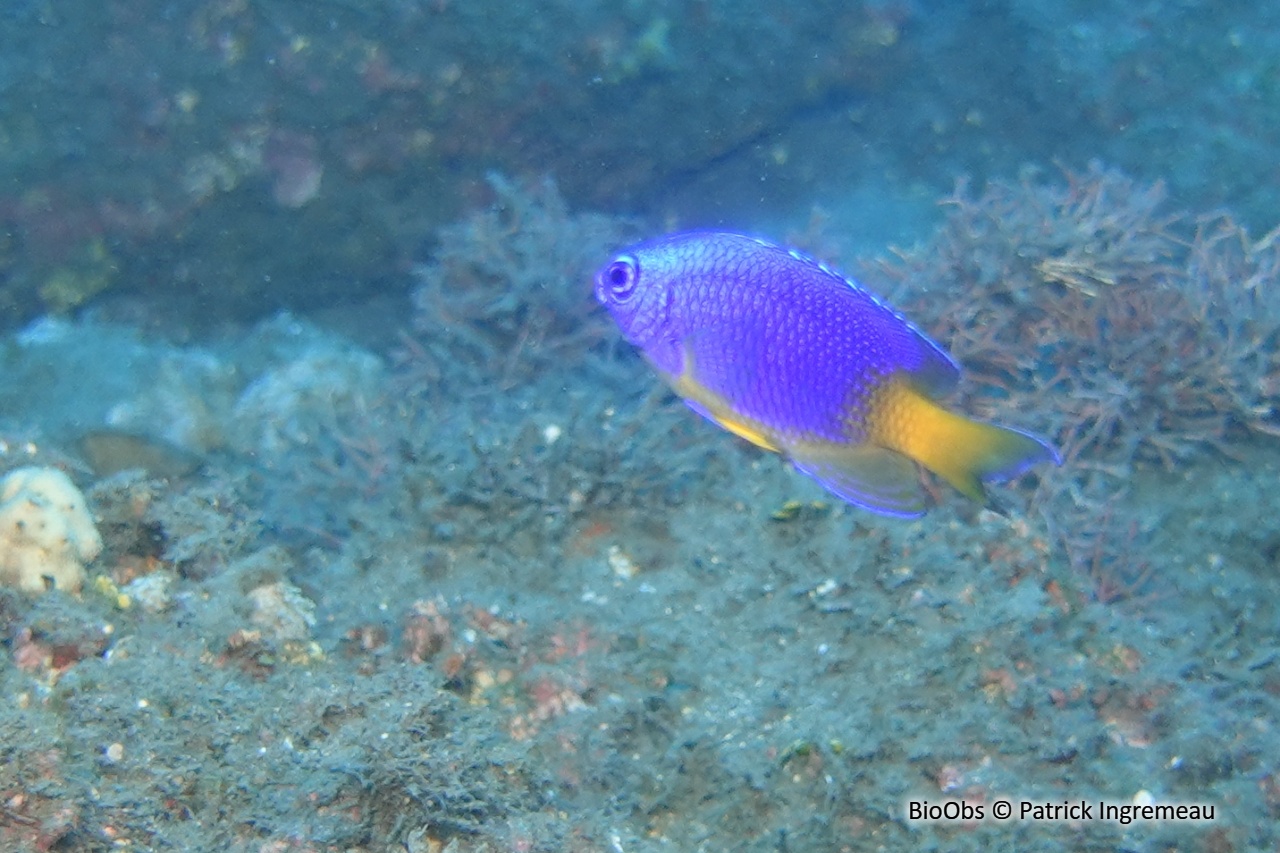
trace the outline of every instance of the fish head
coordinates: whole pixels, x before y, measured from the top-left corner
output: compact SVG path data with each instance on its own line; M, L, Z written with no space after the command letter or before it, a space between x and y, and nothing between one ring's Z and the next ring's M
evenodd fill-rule
M671 355L667 352L673 346L670 310L674 280L665 270L660 253L654 253L643 245L618 253L596 274L594 293L596 298L610 313L625 338L664 370Z

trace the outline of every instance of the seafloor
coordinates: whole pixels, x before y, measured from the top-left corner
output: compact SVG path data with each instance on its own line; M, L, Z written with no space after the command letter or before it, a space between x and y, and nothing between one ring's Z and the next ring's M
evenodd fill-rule
M1277 844L1275 439L1231 432L1230 457L1208 449L1169 470L1139 455L1123 468L1124 488L1099 499L1085 473L1103 462L1071 457L1058 476L1001 492L1010 514L1001 517L944 492L925 519L897 522L835 503L780 461L708 427L660 389L637 356L618 342L571 271L632 225L566 212L548 185L525 191L495 179L496 207L445 232L439 263L421 270L413 322L370 329L370 315L307 321L287 314L196 344L178 345L138 328L91 317L40 321L12 339L5 354L5 409L40 425L6 439L6 464L59 464L85 485L107 546L83 595L4 593L2 841L12 849L457 850L1269 849ZM908 801L1135 803L1135 798L1214 806L1212 822L1074 820L910 822ZM84 424L110 424L122 442L105 450L76 435ZM530 253L553 259L549 272L528 274ZM507 235L501 251L478 256L495 232ZM475 298L448 291L463 280ZM358 345L355 328L381 343Z
M617 13L567 0L500 16L486 3L137 2L97 5L78 16L38 2L5 9L0 49L0 473L32 464L65 470L84 491L105 544L81 592L0 590L0 851L464 851L1280 850L1280 496L1280 248L1274 218L1279 23L1263 3L865 3L745 14L741 3L628 3ZM892 520L836 502L784 462L702 422L664 389L591 298L590 275L620 244L690 224L771 233L856 274L941 341L966 368L957 407L1052 438L1064 461L997 488L1000 515L927 481L935 507L921 520ZM1111 819L1100 810L1153 803L1211 807L1212 819ZM912 820L912 802L984 810L982 819ZM1092 804L1092 816L1020 814L1021 805Z

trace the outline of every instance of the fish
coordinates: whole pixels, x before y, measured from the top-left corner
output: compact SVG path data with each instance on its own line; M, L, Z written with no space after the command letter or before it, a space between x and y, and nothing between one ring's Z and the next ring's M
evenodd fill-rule
M971 499L1000 511L984 484L1013 479L1039 463L1062 464L1052 445L1028 432L969 419L937 402L956 389L962 370L948 353L888 304L852 280L801 253L748 235L694 230L667 235L617 252L595 275L594 294L619 327L622 335L693 411L748 442L781 455L836 496L852 504L885 515L908 518L923 515L928 506L919 467L927 469Z

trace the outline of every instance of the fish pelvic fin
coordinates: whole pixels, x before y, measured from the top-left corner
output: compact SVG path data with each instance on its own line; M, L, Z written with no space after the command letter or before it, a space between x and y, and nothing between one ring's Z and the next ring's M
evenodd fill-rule
M695 376L695 367L692 349L686 344L684 351L684 368L678 376L663 375L665 379L673 390L691 409L734 435L768 451L779 452L779 447L766 427L736 412L731 403L702 384Z
M778 452L779 448L772 441L765 430L749 421L734 414L726 406L722 407L704 397L693 397L682 394L684 401L689 408L736 436L768 451Z
M1054 448L1039 438L1017 430L973 420L945 409L909 383L899 379L891 381L877 391L871 403L866 423L868 441L906 456L939 476L968 497L985 505L990 503L984 483L1012 479L1034 465L1044 462L1060 464L1060 458Z

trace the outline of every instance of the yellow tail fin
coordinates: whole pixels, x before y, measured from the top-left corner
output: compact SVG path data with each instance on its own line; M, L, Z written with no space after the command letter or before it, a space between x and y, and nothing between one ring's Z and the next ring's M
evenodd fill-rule
M876 393L867 420L868 440L907 456L941 477L971 499L985 503L987 499L983 481L1011 479L1039 462L1060 462L1057 452L1042 440L1020 431L972 420L945 409L906 383L894 380Z

